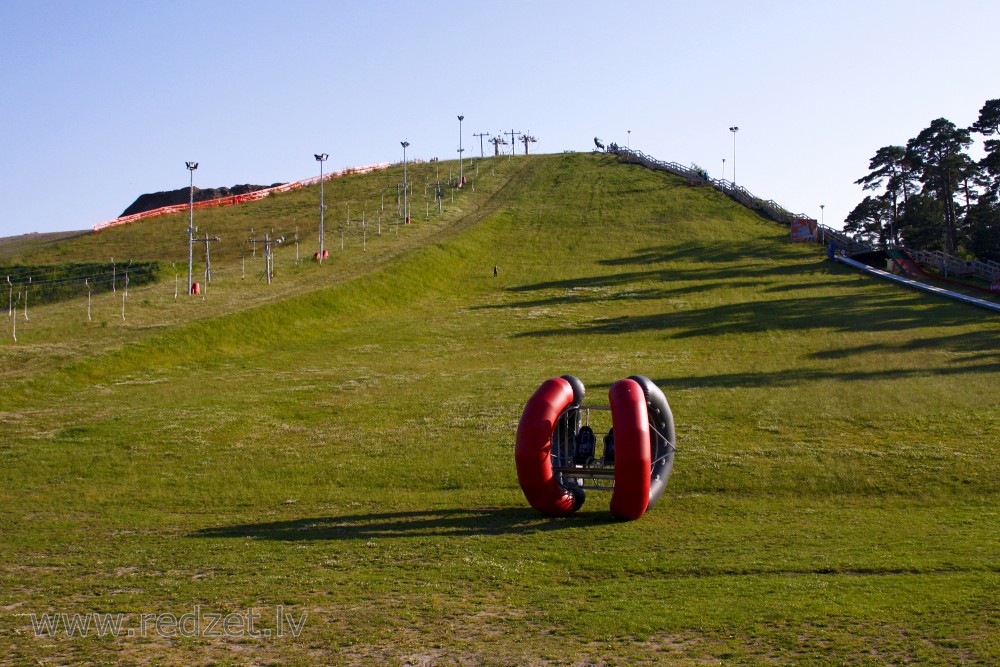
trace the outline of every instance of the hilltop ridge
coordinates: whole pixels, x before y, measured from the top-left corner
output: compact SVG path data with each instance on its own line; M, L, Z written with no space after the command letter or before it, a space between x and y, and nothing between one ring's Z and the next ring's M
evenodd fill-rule
M142 194L118 216L123 217L163 207L186 203L190 201L191 191L188 187L173 190ZM208 188L194 187L194 201L196 202L244 194L282 185L284 183L276 183L269 185L239 184L230 187Z

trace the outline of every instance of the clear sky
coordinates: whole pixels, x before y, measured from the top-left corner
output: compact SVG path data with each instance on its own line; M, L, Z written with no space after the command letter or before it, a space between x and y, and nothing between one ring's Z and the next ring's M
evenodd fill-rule
M141 193L187 187L186 160L199 161L194 183L201 187L284 182L317 175L316 151L331 154L326 170L402 159L399 141L409 139L408 157L455 159L461 114L466 157L479 154L476 132L523 131L538 137L532 152L591 151L594 137L629 145L659 159L703 166L715 177L726 175L758 195L820 219L837 228L864 193L852 182L866 173L869 159L881 145L902 144L940 116L964 126L974 122L984 101L1000 97L1000 4L997 0L739 1L520 0L451 2L374 0L298 2L0 0L0 237L30 232L84 229L117 216Z

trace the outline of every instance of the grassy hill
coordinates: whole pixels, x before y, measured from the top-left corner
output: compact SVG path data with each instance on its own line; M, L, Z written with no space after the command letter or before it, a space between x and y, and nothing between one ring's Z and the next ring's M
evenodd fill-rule
M0 347L0 648L10 663L139 664L718 664L995 664L999 659L1000 534L995 447L1000 435L1000 325L991 313L870 280L826 261L815 248L789 245L786 231L711 191L601 155L525 156L481 165L475 188L446 197L444 214L429 213L418 187L411 225L394 230L396 170L338 180L327 185L329 263L296 262L288 242L279 250L275 283L261 281L261 258L242 258L239 242L263 229L314 235L318 192L306 189L238 208L199 212L195 224L224 240L211 252L218 272L204 298L175 298L172 280L130 291L123 322L120 291L102 297L87 321L85 297L36 309ZM662 502L638 522L612 521L607 496L592 492L578 515L554 521L531 511L516 485L512 439L524 402L544 379L576 373L599 404L613 381L638 372L655 379L672 403L679 440L675 470ZM186 260L185 219L163 218L28 251L24 262L105 261L110 258ZM31 614L120 613L132 636L34 636ZM184 614L257 615L270 637L229 634L163 632ZM414 182L431 182L442 163L410 168ZM387 195L381 236L372 236L371 217ZM335 225L352 203L343 252ZM362 208L369 226L365 253L357 224ZM305 622L298 637L275 619Z

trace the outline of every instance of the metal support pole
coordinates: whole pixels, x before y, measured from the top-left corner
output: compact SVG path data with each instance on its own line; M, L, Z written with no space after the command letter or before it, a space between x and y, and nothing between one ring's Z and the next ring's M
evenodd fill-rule
M190 173L189 222L188 233L189 249L187 285L187 294L191 296L193 289L193 235L194 231L193 218L193 175L198 166L198 162L188 161L186 166Z
M484 157L483 138L491 136L489 133L474 133L473 137L474 136L480 138L481 146L481 158L485 158Z
M410 220L408 206L408 191L407 169L406 148L410 145L409 142L404 140L400 143L403 148L403 162L404 170L403 193L403 216L405 224L409 224Z
M736 134L739 130L739 126L732 126L728 129L733 133L733 184L735 188L736 182Z
M463 155L462 138L462 122L464 119L464 115L458 115L457 117L459 121L459 147L458 151L460 160L460 167L459 184L464 185Z
M323 153L319 154L314 154L315 159L320 162L320 190L321 194L320 209L320 218L319 241L320 245L319 258L319 263L322 264L324 256L325 246L324 216L325 210L324 188L323 169L323 164L328 158L328 154Z

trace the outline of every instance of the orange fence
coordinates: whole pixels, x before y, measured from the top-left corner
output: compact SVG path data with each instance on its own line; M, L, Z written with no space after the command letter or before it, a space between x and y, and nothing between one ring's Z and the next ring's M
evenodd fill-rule
M259 190L245 194L195 202L192 208L199 209L214 207L231 206L262 199L273 193L280 193L320 183L320 176ZM162 207L143 212L121 217L94 225L93 232L97 233L105 229L163 215L189 211L190 203ZM386 162L360 167L353 167L323 175L323 181L352 174L361 174L388 168L391 164Z

